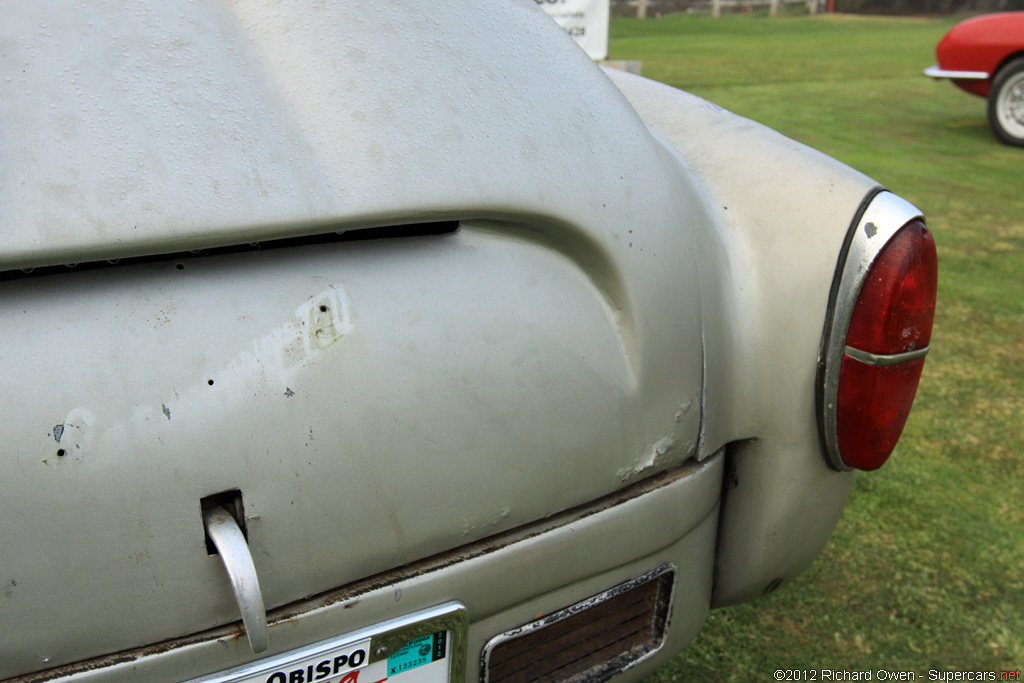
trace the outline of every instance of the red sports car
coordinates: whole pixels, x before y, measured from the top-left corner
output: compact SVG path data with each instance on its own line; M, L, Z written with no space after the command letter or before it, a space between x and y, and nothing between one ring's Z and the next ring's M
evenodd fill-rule
M936 52L938 64L925 70L925 75L935 78L949 78L959 87L973 94L988 98L988 118L993 131L1000 140L1009 145L1024 146L1024 12L1010 12L985 15L963 21L952 28L937 45Z

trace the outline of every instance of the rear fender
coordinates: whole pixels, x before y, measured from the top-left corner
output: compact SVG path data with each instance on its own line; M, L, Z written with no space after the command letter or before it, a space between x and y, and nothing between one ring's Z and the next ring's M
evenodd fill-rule
M688 166L697 182L702 183L717 218L698 239L705 353L705 420L701 450L707 454L725 445L728 453L716 557L714 604L719 606L745 601L770 592L796 576L819 554L840 516L852 484L852 474L835 471L826 464L816 424L815 370L820 354L823 326L829 315L829 293L849 228L867 200L880 190L873 181L834 160L758 124L729 113L705 100L630 74L608 73L650 128Z

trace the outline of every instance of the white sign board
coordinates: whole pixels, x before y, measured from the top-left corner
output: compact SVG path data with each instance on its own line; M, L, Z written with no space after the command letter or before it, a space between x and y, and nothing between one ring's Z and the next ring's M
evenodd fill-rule
M610 0L535 0L538 4L566 30L587 53L593 60L605 60L608 56L609 8Z

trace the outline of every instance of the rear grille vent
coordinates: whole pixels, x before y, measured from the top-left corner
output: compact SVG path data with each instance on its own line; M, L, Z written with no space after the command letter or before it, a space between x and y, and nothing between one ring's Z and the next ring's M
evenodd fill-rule
M664 635L674 574L671 567L662 567L656 571L565 609L492 639L484 650L482 672L483 683L525 683L535 681L566 683L599 683L628 668L660 647Z

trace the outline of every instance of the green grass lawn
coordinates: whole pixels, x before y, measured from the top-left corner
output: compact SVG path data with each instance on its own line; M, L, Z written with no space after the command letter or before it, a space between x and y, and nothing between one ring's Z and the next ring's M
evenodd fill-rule
M876 671L911 671L928 681L928 671L1024 670L1024 307L1024 150L999 145L986 126L985 101L920 75L934 60L934 45L955 20L833 16L769 18L756 14L721 17L675 14L656 20L614 19L610 45L612 59L642 59L644 75L694 93L817 148L861 170L923 209L937 240L940 262L939 302L932 347L915 408L893 460L879 472L857 477L850 505L823 556L792 586L756 603L715 611L699 639L651 680L769 681L777 668Z

